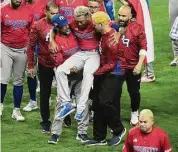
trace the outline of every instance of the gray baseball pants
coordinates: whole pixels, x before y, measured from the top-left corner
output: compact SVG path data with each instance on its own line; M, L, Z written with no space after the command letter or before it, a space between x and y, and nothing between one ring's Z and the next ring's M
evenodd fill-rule
M13 75L13 85L18 86L22 86L23 84L24 76L27 63L27 61L26 48L18 49L11 48L1 43L1 72L0 83L4 84L8 84L9 81L11 77L11 71Z
M175 20L178 15L178 0L169 0L169 15L171 26L171 28ZM176 41L172 41L172 48L174 57L178 57L178 42Z

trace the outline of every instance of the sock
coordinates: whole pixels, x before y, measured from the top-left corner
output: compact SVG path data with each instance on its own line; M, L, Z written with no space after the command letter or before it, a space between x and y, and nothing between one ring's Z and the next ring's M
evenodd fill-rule
M36 90L37 84L36 75L34 78L28 77L27 78L27 82L29 91L30 97L31 100L36 101Z
M7 84L2 84L1 82L1 100L0 98L2 104L4 102L4 98L6 93L7 88Z
M13 90L14 102L14 108L20 108L22 98L23 92L23 86L14 86Z

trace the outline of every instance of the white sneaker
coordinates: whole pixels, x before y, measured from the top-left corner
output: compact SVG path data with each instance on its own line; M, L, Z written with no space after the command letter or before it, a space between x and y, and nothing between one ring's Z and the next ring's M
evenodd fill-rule
M20 111L20 108L14 108L13 110L12 117L14 120L19 121L24 121L25 119L22 115Z
M38 109L37 102L32 100L31 99L27 106L23 108L24 111L29 112L33 110L34 110Z
M38 86L36 90L37 93L40 93L40 87Z
M40 91L40 82L38 80L38 86L36 90L37 93L41 92Z
M138 109L137 111L131 112L131 118L130 123L133 127L134 126L138 125L139 119L138 118L139 114L138 116Z
M3 103L0 103L0 115L1 117L3 112L4 106L3 108Z
M171 63L170 62L170 66L177 66L178 64L178 57L175 57Z

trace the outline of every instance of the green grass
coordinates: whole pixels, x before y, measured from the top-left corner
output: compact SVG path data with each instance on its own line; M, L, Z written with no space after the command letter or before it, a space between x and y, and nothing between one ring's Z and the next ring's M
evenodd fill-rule
M166 130L168 132L170 139L174 152L178 151L178 110L178 67L170 67L169 64L172 59L171 42L168 37L170 26L169 28L168 11L168 4L167 0L151 0L151 10L153 23L155 46L155 53L156 59L154 63L154 68L156 75L156 82L148 84L141 84L141 94L142 98L141 105L140 109L146 108L150 108L154 112L155 116L156 122L155 124ZM106 146L100 147L85 147L75 140L76 134L76 123L74 120L71 128L64 128L62 135L60 138L58 145L50 145L46 143L50 135L41 134L40 129L40 115L39 111L36 111L28 113L23 112L23 113L27 121L23 122L17 122L11 119L11 115L13 104L12 89L12 85L9 85L5 100L4 111L4 115L1 123L2 125L2 135L1 133L2 139L1 144L3 152L84 152L104 152L102 151L110 152L108 151L116 152L121 151L123 144L123 140L120 145L116 147L110 147ZM123 122L127 129L130 129L129 123L130 113L130 103L127 91L125 85L124 86L121 104L122 104L122 109L121 113ZM26 84L21 108L23 107L28 103L29 97ZM54 104L55 104L55 91L53 91L52 99L54 100L53 105L51 108L51 120L52 120ZM90 124L88 135L92 138L92 124ZM108 138L112 137L109 133ZM118 10L118 4L117 7Z

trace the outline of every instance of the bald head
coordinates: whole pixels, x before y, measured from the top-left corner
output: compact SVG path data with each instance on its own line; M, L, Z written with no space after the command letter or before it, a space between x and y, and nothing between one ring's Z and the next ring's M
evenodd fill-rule
M120 7L118 15L119 16L119 20L120 26L124 26L123 27L127 26L127 25L130 21L132 17L131 8L130 6L124 5Z
M152 111L148 109L145 109L140 112L140 117L146 117L153 120L154 119L153 112Z
M127 5L124 5L120 7L119 12L123 12L124 14L131 15L131 7Z
M139 125L142 132L147 133L151 132L154 124L154 119L153 112L152 111L148 109L145 109L141 111L139 117Z

